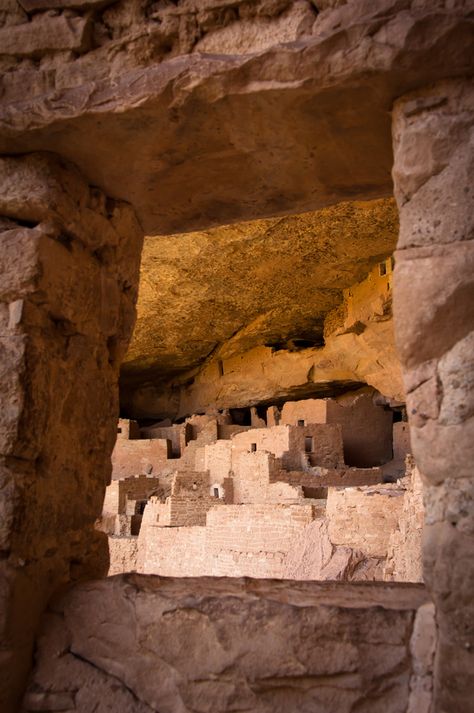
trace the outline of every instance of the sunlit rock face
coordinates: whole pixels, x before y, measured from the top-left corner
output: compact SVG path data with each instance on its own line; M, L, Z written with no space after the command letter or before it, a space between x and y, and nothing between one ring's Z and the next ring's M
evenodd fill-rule
M138 317L134 337L122 369L122 403L132 414L140 416L175 415L208 408L211 403L225 408L272 399L300 393L324 392L333 381L340 389L349 384L371 383L390 398L400 399L402 390L396 371L391 322L391 263L377 273L378 263L384 264L395 246L399 219L392 199L345 203L316 212L233 225L184 235L149 238L146 242L142 263ZM180 404L176 404L177 388L180 392Z

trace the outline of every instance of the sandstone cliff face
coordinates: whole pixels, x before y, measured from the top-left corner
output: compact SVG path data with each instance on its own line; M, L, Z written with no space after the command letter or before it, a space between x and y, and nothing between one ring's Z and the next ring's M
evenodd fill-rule
M398 216L392 199L362 203L345 203L313 213L221 227L204 232L149 238L145 242L142 260L137 322L132 342L122 368L122 380L145 382L148 375L162 381L201 364L210 354L219 352L219 359L228 359L258 346L319 345L323 343L323 323L327 314L342 302L342 291L365 278L372 266L394 251L398 229Z
M395 313L397 341L404 371L413 453L427 486L424 556L425 579L431 588L437 607L436 613L440 633L436 662L435 707L441 711L472 707L472 678L474 650L474 625L472 552L474 545L473 470L474 441L472 336L474 323L473 218L474 214L472 190L473 158L474 92L471 82L452 80L401 98L394 110L395 186L401 225L395 277Z
M174 233L241 220L312 210L343 200L368 199L392 194L390 112L393 100L405 92L444 77L473 73L472 51L472 23L467 2L384 0L375 3L359 0L316 14L313 2L262 0L251 2L188 2L163 7L136 0L123 0L114 3L74 2L57 16L49 11L58 3L40 3L38 12L27 14L11 2L4 33L17 39L14 48L30 57L2 56L2 105L0 109L0 151L21 152L41 149L55 151L73 162L109 195L132 202L147 235ZM59 37L59 25L64 37L62 48L53 50L48 42L38 47L39 38ZM258 23L258 33L252 34L253 50L248 45L248 17ZM265 48L266 28L283 43ZM200 40L212 47L212 54L197 52ZM287 12L288 30L277 30ZM212 186L211 190L195 190L202 186Z
M0 645L3 671L0 680L0 707L8 710L28 671L37 621L51 594L66 583L107 572L107 547L105 538L94 529L94 521L101 511L105 488L110 474L110 454L115 440L118 372L134 323L136 291L142 236L131 207L106 197L100 190L89 186L75 168L51 156L41 154L22 157L3 157L0 161L0 327L0 553L1 592Z
M291 339L291 323L286 322L287 314L300 312L301 294L297 287L284 295L276 304L281 305L280 312L276 307L214 349L204 365L172 379L158 379L133 387L133 364L125 365L125 379L122 373L122 407L135 417L180 417L214 408L232 408L310 396L326 396L365 384L373 386L390 401L403 402L405 398L398 357L394 342L392 315L392 263L390 257L373 267L365 280L342 291L334 291L332 300L339 294L343 302L326 314L323 327L325 346L305 347L306 340ZM284 342L274 346L256 346L249 351L241 351L248 344L262 342L257 328L265 329L265 323L287 337ZM147 340L142 341L143 328L138 334L134 349L146 351ZM317 289L312 291L309 278L308 292L314 304L321 304L321 297ZM194 326L195 333L211 335L207 325L199 321ZM236 309L247 302L240 294L234 297ZM298 281L298 274L290 269L287 279ZM318 324L307 336L318 334L322 327ZM195 314L191 304L185 318ZM305 300L303 296L301 313L305 313ZM149 318L143 317L145 324L150 325ZM310 327L312 319L308 317L306 323Z

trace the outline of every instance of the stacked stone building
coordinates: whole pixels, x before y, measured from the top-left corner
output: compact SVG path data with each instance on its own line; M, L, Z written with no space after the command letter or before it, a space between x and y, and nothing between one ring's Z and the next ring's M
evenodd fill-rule
M120 420L113 458L113 480L107 489L100 527L108 532L111 557L110 574L131 571L170 576L241 576L308 579L421 581L421 536L423 517L421 482L410 453L406 421L393 422L393 412L376 404L376 392L367 389L336 399L308 399L267 407L265 419L258 415L255 406L248 409L251 426L234 424L229 411L188 418L182 424L139 427L135 421ZM346 465L345 458L364 467Z

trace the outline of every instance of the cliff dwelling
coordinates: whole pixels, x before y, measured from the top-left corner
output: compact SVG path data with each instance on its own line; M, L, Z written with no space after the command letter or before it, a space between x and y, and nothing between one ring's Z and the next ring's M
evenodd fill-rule
M110 575L131 571L170 576L243 576L309 580L421 582L422 485L411 451L402 376L395 347L392 316L393 254L398 225L396 208L391 198L366 202L346 203L313 213L213 228L205 232L146 239L142 261L137 326L122 368L121 392L122 412L132 418L120 419L112 463L112 482L107 488L99 529L109 535Z
M474 710L474 485L474 257L473 246L474 4L469 0L4 0L0 8L0 321L0 709L8 713L231 713L469 713Z

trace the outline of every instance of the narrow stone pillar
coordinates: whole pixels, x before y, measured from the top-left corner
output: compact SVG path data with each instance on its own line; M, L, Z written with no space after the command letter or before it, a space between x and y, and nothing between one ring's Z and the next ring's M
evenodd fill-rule
M435 669L434 709L438 713L470 710L474 699L474 149L474 87L469 80L450 80L402 97L394 107L393 122L395 194L400 214L400 230L394 282L394 304L396 340L403 366L413 451L418 466L425 479L426 526L424 536L424 575L436 605L436 616L439 629Z
M134 325L142 235L131 206L105 197L100 190L88 186L76 169L48 153L0 159L0 470L0 710L15 710L31 663L33 639L39 618L50 596L62 586L82 578L105 574L108 560L106 537L94 530L94 522L100 514L105 488L111 476L110 455L115 441L118 410L118 370Z

